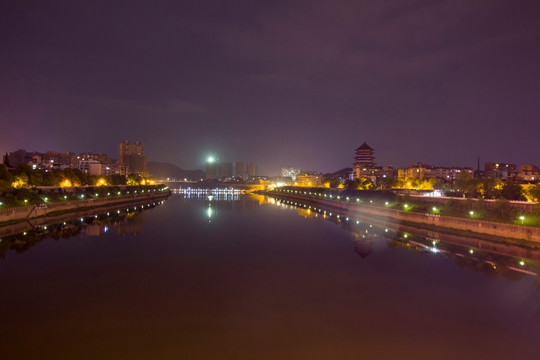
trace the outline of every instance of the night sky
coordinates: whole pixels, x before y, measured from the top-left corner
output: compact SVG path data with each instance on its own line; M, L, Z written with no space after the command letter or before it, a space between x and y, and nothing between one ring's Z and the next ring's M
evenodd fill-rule
M13 1L0 4L0 151L31 150L43 151L106 152L116 159L118 142L127 140L144 142L149 160L167 161L184 168L200 168L209 153L224 161L247 160L258 162L260 175L275 175L283 165L326 172L352 165L353 152L365 139L376 151L376 163L403 166L419 161L435 165L476 166L476 160L540 164L540 1L196 1Z

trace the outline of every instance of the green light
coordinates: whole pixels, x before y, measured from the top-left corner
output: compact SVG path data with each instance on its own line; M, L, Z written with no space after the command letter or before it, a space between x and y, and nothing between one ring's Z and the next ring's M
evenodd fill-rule
M208 164L209 163L213 163L215 162L215 158L213 156L209 156L207 159Z

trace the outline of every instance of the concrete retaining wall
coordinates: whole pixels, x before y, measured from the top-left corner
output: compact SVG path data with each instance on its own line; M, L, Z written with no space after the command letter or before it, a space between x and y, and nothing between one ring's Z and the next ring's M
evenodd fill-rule
M430 225L438 227L465 231L514 239L525 240L540 243L540 228L515 225L446 216L436 215L424 213L416 213L361 204L349 203L342 201L323 199L314 196L294 194L268 193L269 196L297 201L308 202L315 204L321 204L349 213L357 213L361 215L369 215L379 217L386 217L401 222L406 222Z
M161 199L167 196L169 193L160 193L156 194L140 194L123 196L116 198L116 197L96 199L78 200L52 203L33 206L28 206L2 210L0 210L0 224L12 221L21 221L43 216L46 216L52 213L68 211L79 211L80 209L98 207L131 202L141 200L150 200Z

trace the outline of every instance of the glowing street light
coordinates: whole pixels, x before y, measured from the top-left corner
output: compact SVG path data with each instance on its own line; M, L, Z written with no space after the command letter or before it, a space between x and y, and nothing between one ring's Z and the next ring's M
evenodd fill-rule
M524 224L525 217L523 215L518 218L521 220L522 224Z
M207 161L209 163L213 163L215 162L215 158L212 156L208 156Z
M471 210L469 213L470 216L472 217L474 215L474 211Z

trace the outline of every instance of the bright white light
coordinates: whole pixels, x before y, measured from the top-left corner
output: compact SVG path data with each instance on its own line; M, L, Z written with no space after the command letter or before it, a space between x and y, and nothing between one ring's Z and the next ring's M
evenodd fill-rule
M215 158L213 156L209 156L207 159L208 164L209 163L213 163L215 162Z

